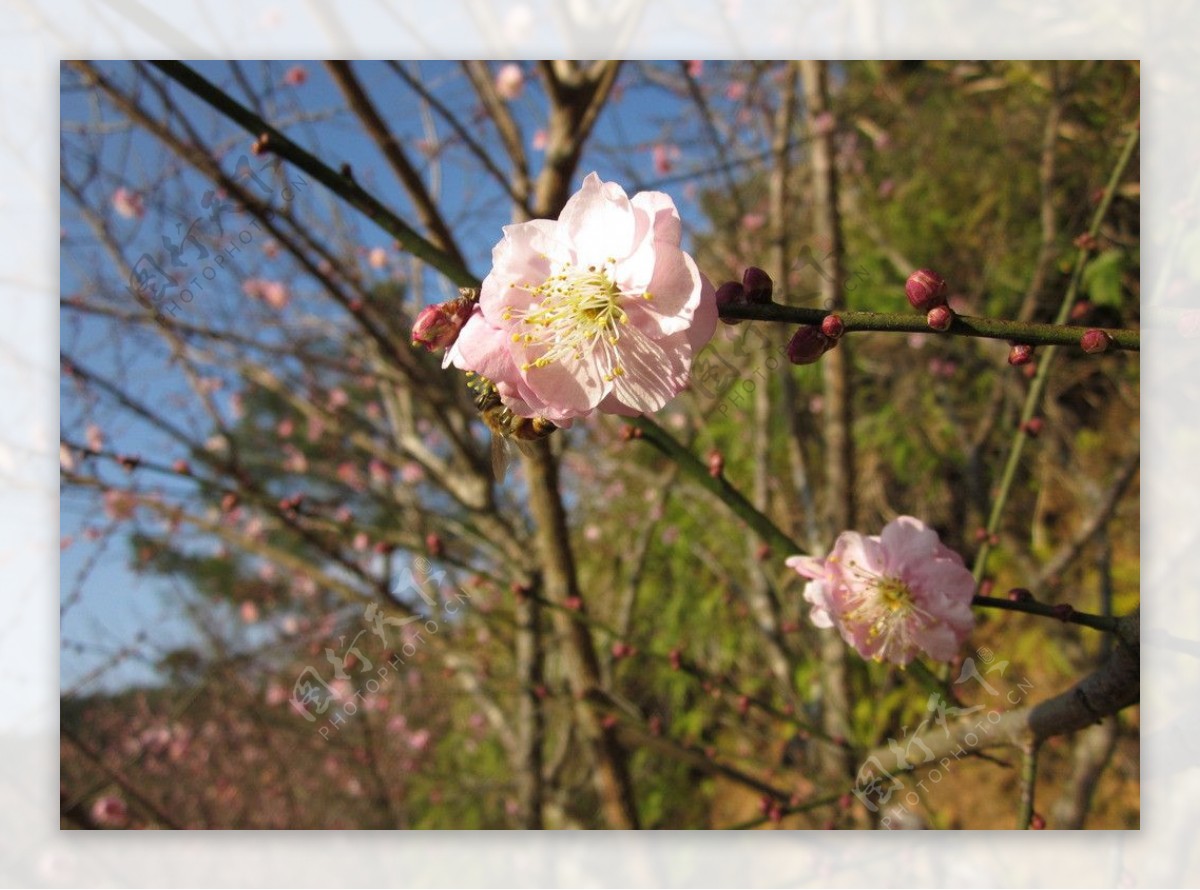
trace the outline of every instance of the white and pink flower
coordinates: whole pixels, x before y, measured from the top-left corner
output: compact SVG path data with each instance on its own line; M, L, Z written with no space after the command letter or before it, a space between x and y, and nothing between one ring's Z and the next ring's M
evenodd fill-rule
M711 339L717 320L715 288L681 247L681 220L671 197L661 192L643 192L629 198L618 184L604 182L593 172L567 203L557 221L539 220L504 227L504 238L493 250L493 269L482 284L478 305L446 357L446 362L490 379L511 411L526 418L541 415L562 426L596 411L632 416L659 410L687 385L694 356Z
M902 516L887 524L879 536L867 536L851 531L842 532L826 559L793 555L785 563L809 580L803 596L812 606L810 617L816 627L837 629L845 641L864 657L905 666L921 651L940 662L954 658L975 624L971 606L976 584L959 555L941 543L936 532L915 518Z

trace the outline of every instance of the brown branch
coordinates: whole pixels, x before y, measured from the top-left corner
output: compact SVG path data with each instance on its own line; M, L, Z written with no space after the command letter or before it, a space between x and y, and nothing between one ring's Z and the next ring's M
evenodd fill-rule
M884 746L869 753L866 762L873 758L892 769L901 770L922 765L947 756L961 756L963 751L973 752L993 747L1007 746L1021 748L1038 745L1047 739L1081 730L1138 702L1140 698L1140 623L1139 610L1119 618L1117 634L1119 641L1106 661L1096 670L1067 691L1034 705L1003 712L995 723L988 718L977 720L967 719L952 725L946 733L936 726L919 736L923 745L908 744L904 752L897 754L894 749ZM925 755L919 762L908 755L915 747Z
M407 191L419 218L429 233L429 241L464 268L466 263L434 200L401 145L376 108L347 61L332 60L325 63L332 78L395 174Z

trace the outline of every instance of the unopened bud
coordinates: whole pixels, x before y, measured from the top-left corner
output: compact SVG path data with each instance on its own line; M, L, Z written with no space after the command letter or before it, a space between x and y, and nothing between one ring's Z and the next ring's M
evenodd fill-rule
M832 340L837 340L845 333L845 324L839 316L832 314L826 316L822 321L820 328L821 332L827 337Z
M946 305L938 305L930 309L927 314L927 324L932 330L942 332L946 331L950 328L954 318L954 312Z
M1070 320L1077 322L1085 318L1091 311L1093 307L1091 301L1086 299L1082 299L1074 303L1070 311Z
M626 643L622 641L617 641L612 644L611 649L612 657L617 660L625 658L632 654L632 648Z
M461 297L446 302L425 307L419 314L413 326L411 338L414 346L421 345L430 351L448 347L453 344L472 313L474 301Z
M1031 602L1033 598L1032 592L1025 588L1014 587L1008 591L1007 596L1008 600L1015 603L1022 603Z
M672 669L677 671L681 669L682 663L682 656L680 650L673 648L668 652L668 659Z
M1008 363L1012 366L1020 366L1029 364L1033 359L1034 349L1030 344L1015 343L1012 344L1008 358Z
M1099 243L1097 238L1088 232L1086 232L1077 236L1073 241L1074 246L1082 250L1089 251L1093 251L1097 249Z
M1030 824L1030 830L1044 830L1046 827L1046 822L1044 818L1041 814L1034 812L1031 817Z
M439 536L435 533L428 533L425 539L426 552L433 558L440 558L444 552L444 545Z
M563 605L567 610L578 611L582 609L583 601L578 595L571 595L563 599Z
M782 807L776 802L770 809L768 816L771 822L778 824L782 821L783 815Z
M983 578L980 582L978 591L980 596L986 596L990 595L995 585L995 580L991 578Z
M1053 616L1064 622L1070 621L1075 615L1075 609L1069 604L1055 604L1052 608Z
M1021 428L1030 438L1036 438L1040 433L1044 426L1044 422L1042 418L1038 417L1033 417L1023 423Z
M739 282L730 281L723 284L717 289L715 298L719 316L725 307L744 305L747 303L744 286ZM722 316L721 320L727 324L733 325L742 323L743 319L727 318Z
M748 267L744 272L742 284L744 288L746 303L771 303L773 290L773 279L763 270L756 267Z
M947 286L945 280L937 273L929 269L920 269L908 277L905 287L906 296L910 304L915 310L927 312L934 307L945 304Z
M740 715L745 716L748 712L750 708L750 698L746 695L741 695L738 700L737 705L737 710Z
M656 714L649 717L648 726L651 735L656 736L662 736L663 726L662 718Z
M810 364L815 362L837 342L828 338L819 328L813 325L803 325L798 328L787 345L787 355L790 362L797 365Z
M756 548L755 557L759 562L765 562L771 557L771 547L766 543L761 541Z
M1082 335L1080 342L1081 347L1085 353L1092 354L1102 353L1107 350L1112 341L1110 336L1104 331L1099 329L1090 329Z
M189 463L187 460L180 458L173 462L172 467L175 472L182 475L190 475L192 471Z
M724 467L724 459L722 454L717 448L710 451L707 460L708 472L713 478L718 478L722 475Z
M606 730L611 730L618 725L618 719L616 715L612 714L606 714L601 720L602 727Z

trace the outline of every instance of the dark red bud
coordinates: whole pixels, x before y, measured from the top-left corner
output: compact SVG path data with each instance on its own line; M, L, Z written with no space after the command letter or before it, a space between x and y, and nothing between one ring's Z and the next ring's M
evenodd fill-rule
M797 365L810 364L815 362L837 342L828 338L818 327L811 325L803 325L796 330L787 346L787 355L790 362Z
M682 661L682 657L681 652L677 649L674 648L669 651L668 656L669 662L673 670L677 671L681 669Z
M993 578L983 578L979 585L979 594L982 596L988 596L994 588L995 582Z
M177 474L190 475L192 471L189 462L186 460L181 458L174 461L172 468Z
M627 441L642 438L643 432L638 428L628 424L627 424L622 426L620 433L622 440Z
M1053 616L1064 622L1070 621L1075 615L1075 609L1069 604L1057 604L1052 607Z
M1035 812L1032 815L1030 822L1030 830L1044 830L1046 827L1046 822L1044 818L1041 814Z
M1090 329L1082 335L1080 342L1081 347L1085 353L1092 354L1097 354L1106 351L1112 342L1111 338L1105 331L1098 329Z
M426 552L433 558L438 558L442 556L444 552L444 545L439 536L435 533L428 533L425 539Z
M1070 314L1070 320L1078 322L1085 318L1091 311L1093 307L1089 300L1084 299L1076 302L1072 307Z
M648 722L648 726L650 733L654 736L661 736L663 729L662 720L660 716L656 715L652 715Z
M709 475L717 479L722 475L724 467L724 460L723 456L719 450L713 449L708 456L707 463Z
M749 697L745 695L741 695L738 700L737 706L737 710L740 715L746 715L750 708L750 701Z
M909 276L905 286L906 296L911 306L918 311L927 312L934 307L945 304L947 286L945 280L937 273L929 269L921 269Z
M579 611L582 607L583 603L581 597L573 595L566 597L563 601L563 606L568 609L574 611Z
M1016 343L1011 346L1010 352L1008 358L1008 363L1013 366L1020 366L1029 364L1033 359L1034 351L1032 345Z
M1082 250L1091 251L1095 250L1098 246L1098 242L1097 238L1089 233L1085 232L1077 236L1073 241L1074 246Z
M610 714L606 714L601 721L602 727L606 730L610 730L616 727L618 723L618 719L616 715Z
M776 803L770 809L768 816L771 822L778 824L782 821L783 815L782 807Z
M742 284L745 292L745 300L750 303L771 303L773 290L773 279L763 270L756 267L748 267L744 272Z
M986 528L980 527L975 532L974 537L977 542L982 543L989 539L989 534Z
M1022 430L1031 438L1036 438L1041 432L1044 426L1044 421L1039 417L1033 417L1021 425Z
M730 281L721 285L716 292L716 303L719 314L724 307L742 305L747 303L744 286L739 282ZM721 317L722 321L729 325L739 324L744 320L740 319Z
M946 305L938 305L930 309L927 313L927 323L930 329L940 332L946 331L951 327L954 317L953 311Z
M843 810L849 810L853 804L853 798L849 792L842 794L838 801L839 808Z
M628 657L632 651L630 646L622 641L615 641L611 647L611 651L613 658L619 660Z
M771 549L769 545L764 542L757 546L755 554L757 560L761 562L767 561L771 555Z
M1016 587L1009 590L1007 596L1009 601L1017 603L1024 603L1033 601L1033 596L1031 591L1025 588Z
M845 324L839 316L831 314L825 317L822 321L820 328L821 332L827 337L832 340L836 340L844 334L845 330Z

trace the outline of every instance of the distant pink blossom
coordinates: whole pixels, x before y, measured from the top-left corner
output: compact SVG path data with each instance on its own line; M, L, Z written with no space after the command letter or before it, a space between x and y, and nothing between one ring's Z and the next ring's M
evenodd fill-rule
M531 143L533 149L537 151L544 151L547 144L548 137L545 129L539 129L534 132Z
M388 259L388 253L385 247L378 246L371 249L368 254L368 263L372 268L381 269L387 265Z
M287 287L281 282L258 278L252 278L243 282L243 292L248 296L254 299L259 299L272 308L280 310L286 307L290 299Z
M124 800L115 796L109 795L97 799L93 804L91 810L91 815L94 821L101 825L115 827L124 825L128 818L128 810Z
M306 83L308 76L307 70L301 65L296 65L289 68L285 73L283 77L283 81L286 85L298 87Z
M725 95L728 100L736 102L741 100L745 97L747 90L746 84L740 81L732 81L726 86Z
M411 733L408 737L407 742L408 746L414 750L420 751L425 749L428 745L431 738L430 732L426 729L421 729Z
M378 484L383 485L390 484L392 477L392 472L390 467L384 462L376 458L372 458L368 464L368 473L372 481Z
M689 75L694 78L698 78L702 75L704 67L704 60L689 60L687 63L687 71Z
M507 407L522 417L543 416L562 426L596 411L629 415L657 411L687 385L694 355L711 339L716 323L715 288L681 247L681 221L671 197L661 192L642 192L630 199L618 184L604 182L593 172L567 203L557 221L537 220L504 227L504 239L493 249L493 268L482 284L478 305L444 362L491 379Z
M762 228L766 222L766 218L764 214L759 212L750 212L743 215L741 223L743 228L747 231L756 231Z
M103 510L108 518L115 521L127 519L132 516L137 506L137 499L132 493L124 491L110 490L103 494Z
M887 524L879 536L865 536L855 531L843 531L826 559L794 555L785 563L808 580L803 597L812 604L811 619L818 628L837 628L843 639L864 657L906 666L920 651L939 661L948 661L956 655L975 624L971 604L976 582L960 556L941 543L936 532L915 518L902 516Z
M520 66L515 63L508 63L501 66L496 75L494 83L497 94L506 101L516 100L522 94L524 85L524 74Z
M402 464L400 471L400 478L402 482L408 485L412 485L421 482L425 476L423 467L418 463L411 461Z
M119 187L114 192L112 198L112 205L117 214L126 218L142 218L145 214L144 202L140 194L124 187Z
M260 615L258 606L253 601L243 601L240 605L239 610L239 614L242 621L247 624L251 624L256 623L259 619Z
M85 437L87 445L90 450L98 452L103 450L104 444L104 436L100 427L93 423L91 423L86 426Z
M335 387L328 392L327 405L331 411L335 411L343 407L349 403L349 397L345 390L340 387Z
M680 156L680 150L676 145L658 143L652 148L653 163L656 174L663 175L670 173L673 169L675 162Z

